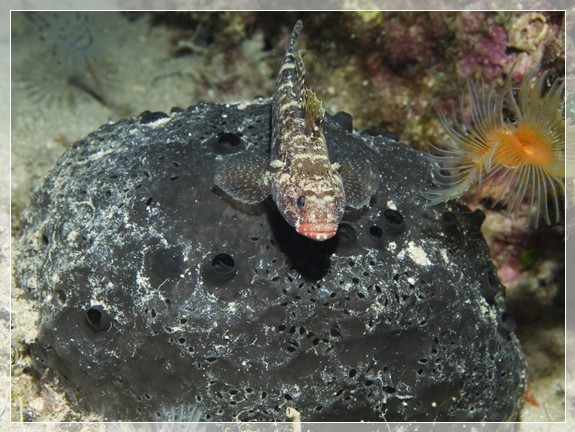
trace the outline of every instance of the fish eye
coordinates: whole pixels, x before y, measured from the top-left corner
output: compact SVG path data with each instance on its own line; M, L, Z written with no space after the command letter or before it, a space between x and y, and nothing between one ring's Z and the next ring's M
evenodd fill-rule
M296 204L299 209L303 209L305 205L306 201L306 200L305 196L300 196L297 200Z

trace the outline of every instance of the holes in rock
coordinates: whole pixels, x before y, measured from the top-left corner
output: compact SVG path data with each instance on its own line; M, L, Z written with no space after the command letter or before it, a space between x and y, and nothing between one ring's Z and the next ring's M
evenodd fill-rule
M230 255L226 253L220 253L207 259L203 266L202 272L206 282L212 282L204 284L204 288L211 294L215 296L220 300L225 301L233 301L238 299L242 293L242 287L238 284L229 284L228 282L236 276L238 269L235 259Z
M112 325L112 321L107 313L102 306L94 306L86 310L85 317L85 322L88 326L92 330L97 333L108 331Z
M356 376L357 372L355 369L351 369L348 374L349 377L352 378L355 376Z
M142 124L149 124L157 121L161 119L167 118L170 116L169 115L163 112L158 111L156 112L145 111L139 115L139 123Z
M57 300L60 305L65 305L67 298L66 293L61 290L57 290L56 292L57 296Z
M341 337L341 332L338 326L337 325L333 325L330 330L330 335L333 337Z
M213 269L217 274L227 276L235 271L235 262L231 256L227 254L217 254L213 259L211 264Z
M218 154L231 154L236 153L243 150L245 147L241 138L241 134L237 133L222 132L212 139L212 147L214 152Z
M230 280L235 276L237 269L235 261L233 257L226 253L218 253L205 265L205 275L207 279L216 282L224 282Z
M357 241L357 233L354 227L347 223L340 223L339 228L337 234L338 246L345 248L349 248L355 245Z
M440 216L440 220L446 232L451 233L449 234L454 234L458 232L457 227L458 227L458 223L457 218L453 212L447 211Z
M493 300L495 296L500 290L499 281L494 270L490 268L483 272L481 280L480 287L480 293L489 304L492 304Z
M380 239L383 235L383 230L378 226L374 225L369 228L369 235L375 239Z
M153 197L149 197L146 201L145 205L148 207L152 204L153 200Z
M500 315L500 323L501 329L505 332L510 333L516 330L516 321L514 317L507 312L503 311Z
M451 176L451 172L448 170L444 168L440 168L437 173L441 176L444 177L449 177Z
M482 210L478 209L471 213L471 219L476 223L479 228L485 219L485 214Z
M391 209L386 209L383 214L386 227L387 231L393 234L398 234L404 231L406 227L405 228L405 223L402 214L395 210Z

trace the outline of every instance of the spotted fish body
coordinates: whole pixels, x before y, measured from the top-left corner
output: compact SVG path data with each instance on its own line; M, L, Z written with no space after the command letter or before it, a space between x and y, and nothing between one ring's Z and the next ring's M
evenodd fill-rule
M304 67L301 53L295 51L296 40L303 26L299 20L293 29L283 62L276 79L272 105L272 139L270 160L263 161L261 157L248 155L236 157L218 167L215 178L216 185L232 198L247 205L261 203L270 193L283 218L300 234L317 241L322 241L333 237L343 216L346 205L358 209L368 204L380 178L362 152L350 148L349 154L334 163L330 161L326 139L322 130L324 111L314 92L306 87L304 77Z

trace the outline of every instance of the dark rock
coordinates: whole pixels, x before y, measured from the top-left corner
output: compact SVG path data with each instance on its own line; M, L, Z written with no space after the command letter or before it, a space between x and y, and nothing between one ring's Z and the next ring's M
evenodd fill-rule
M521 406L526 378L525 358L513 333L514 321L506 312L501 285L495 276L479 227L483 219L457 202L426 209L420 192L431 185L431 168L419 153L387 138L347 132L328 116L324 124L332 158L369 148L381 171L381 184L368 209L346 213L336 237L321 243L299 236L282 218L271 201L252 207L236 204L213 185L215 166L239 152L269 153L270 105L261 101L238 105L202 105L151 117L151 124L137 117L106 125L73 146L44 180L26 213L16 266L16 279L37 303L41 312L40 333L31 350L39 373L52 370L77 409L102 411L111 419L147 420L162 407L196 403L207 420L284 420L287 405L297 408L305 421L495 421L515 419Z

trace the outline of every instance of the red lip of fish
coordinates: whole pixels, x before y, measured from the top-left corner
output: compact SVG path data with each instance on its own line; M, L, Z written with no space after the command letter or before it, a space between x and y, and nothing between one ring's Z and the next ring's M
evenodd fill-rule
M337 232L338 224L334 223L308 223L301 223L296 229L298 233L309 238L317 241L321 241L326 240L334 236Z

